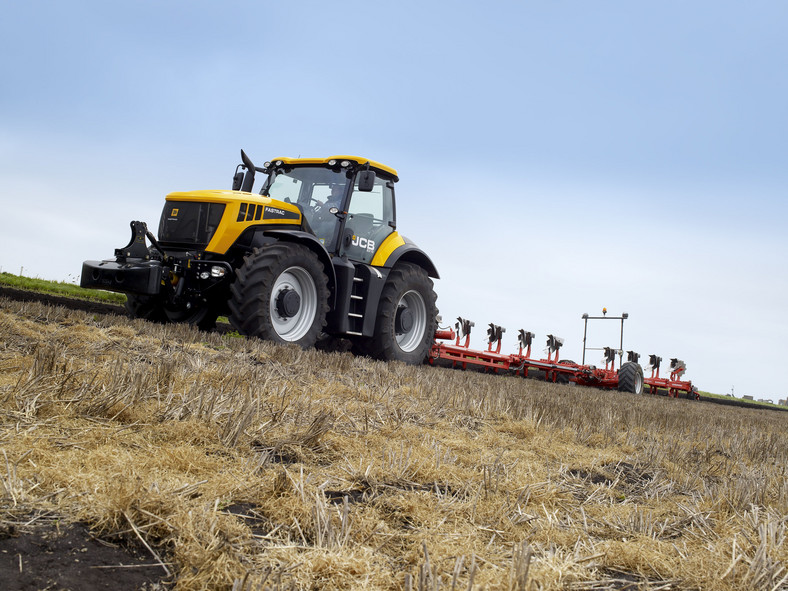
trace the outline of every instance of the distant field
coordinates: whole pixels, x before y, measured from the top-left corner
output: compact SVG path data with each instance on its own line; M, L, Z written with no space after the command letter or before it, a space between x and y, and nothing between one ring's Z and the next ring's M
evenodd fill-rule
M155 589L167 581L177 589L440 589L739 590L780 591L788 581L788 414L553 384L519 378L376 362L346 354L309 351L170 325L161 325L0 297L0 550L0 588L66 588L50 578L72 576L72 588Z

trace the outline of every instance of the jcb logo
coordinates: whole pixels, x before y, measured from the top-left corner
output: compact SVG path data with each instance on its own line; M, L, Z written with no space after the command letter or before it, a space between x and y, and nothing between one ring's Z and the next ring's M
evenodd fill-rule
M360 237L354 235L352 241L352 245L357 246L366 250L371 253L375 251L375 242L366 238Z

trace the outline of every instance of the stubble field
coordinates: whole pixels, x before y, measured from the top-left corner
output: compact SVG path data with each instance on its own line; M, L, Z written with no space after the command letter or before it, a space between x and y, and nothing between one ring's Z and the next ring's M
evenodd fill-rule
M0 587L26 589L234 589L702 589L775 591L788 588L786 529L788 522L788 415L780 413L605 391L445 369L379 363L342 353L308 351L195 330L0 298Z

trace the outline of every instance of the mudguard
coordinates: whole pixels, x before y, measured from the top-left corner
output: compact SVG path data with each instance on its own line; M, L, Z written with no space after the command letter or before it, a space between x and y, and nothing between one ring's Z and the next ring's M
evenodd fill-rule
M394 267L397 262L407 262L415 264L425 269L429 276L434 279L441 279L435 265L426 253L413 243L405 239L405 244L396 248L387 258L382 266L390 268Z

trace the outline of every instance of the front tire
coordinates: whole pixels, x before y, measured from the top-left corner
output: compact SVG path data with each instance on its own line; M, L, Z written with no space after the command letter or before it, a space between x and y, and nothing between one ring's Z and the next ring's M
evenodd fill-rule
M401 263L390 272L382 292L377 314L375 332L370 342L369 352L375 358L387 361L397 360L410 364L421 364L426 360L437 326L436 294L433 289L433 284L425 270L418 266L407 263Z
M305 348L313 347L326 322L329 294L325 272L316 254L303 245L288 243L278 243L255 251L246 257L244 263L238 271L235 283L231 286L230 313L229 320L232 326L242 334L282 343L293 343Z
M638 395L642 394L644 381L642 368L638 363L630 362L625 362L618 372L618 390L633 393Z
M124 306L129 317L133 319L139 318L157 323L165 323L169 320L165 312L163 298L155 296L147 296L143 295L127 294L127 298Z
M181 307L174 307L167 305L161 296L151 296L128 294L125 306L129 318L141 318L156 323L164 324L169 322L176 323L186 323L205 331L209 331L215 328L218 315L217 307L208 303L202 306L189 308Z
M166 306L164 308L164 312L168 321L176 323L187 323L204 331L208 331L213 330L216 326L216 321L219 315L216 306L205 303L203 306L188 308L183 307L173 308Z

